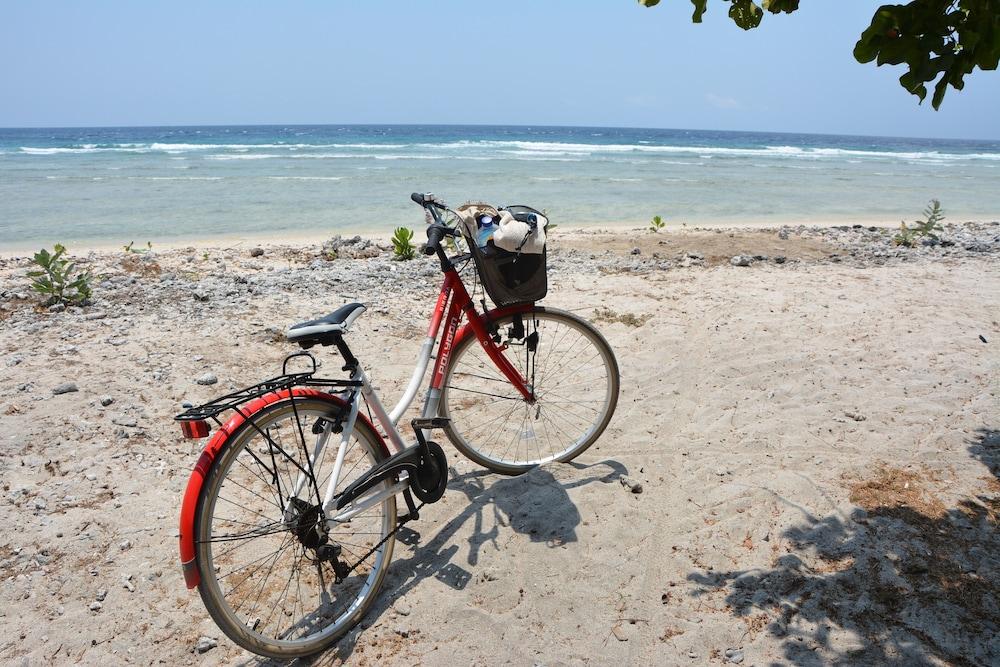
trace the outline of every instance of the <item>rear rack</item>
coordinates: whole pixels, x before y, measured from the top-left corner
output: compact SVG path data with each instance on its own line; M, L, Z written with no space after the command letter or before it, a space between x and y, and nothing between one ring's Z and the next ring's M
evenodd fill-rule
M361 381L324 378L315 377L317 365L314 357L307 352L299 352L286 357L282 367L283 374L214 399L199 406L188 407L185 411L175 417L175 421L199 421L216 418L219 414L228 410L238 410L239 406L253 399L272 393L298 386L331 387L348 388L361 386ZM308 357L312 362L312 370L307 372L286 373L289 360L302 356Z

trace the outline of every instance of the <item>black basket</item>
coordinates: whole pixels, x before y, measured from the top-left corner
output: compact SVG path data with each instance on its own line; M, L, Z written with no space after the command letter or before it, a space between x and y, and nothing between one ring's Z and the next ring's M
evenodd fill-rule
M482 250L472 243L472 253L481 279L485 289L491 300L499 307L503 307L539 301L547 295L547 285L546 250L541 254L514 253L495 247L491 239Z
M547 248L540 254L516 253L496 247L491 239L484 248L478 248L473 239L469 242L478 272L487 293L496 306L503 307L539 301L547 295ZM541 216L540 212L525 206L511 206L506 209L513 214L524 213L534 213Z

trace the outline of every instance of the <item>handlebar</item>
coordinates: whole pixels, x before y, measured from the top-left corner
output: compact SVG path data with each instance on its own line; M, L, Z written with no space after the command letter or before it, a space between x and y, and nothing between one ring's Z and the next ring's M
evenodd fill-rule
M446 236L457 236L458 232L445 224L437 210L448 211L447 207L443 203L438 201L433 194L411 193L411 200L428 210L433 218L427 229L427 242L423 249L423 253L428 256L437 253L442 256L442 262L446 259L442 252L440 244L442 239Z
M440 241L452 230L440 225L434 224L427 227L427 242L423 249L424 255L432 255L436 253L440 247Z
M411 200L424 207L433 206L439 209L445 210L446 206L438 201L437 200L432 193L423 194L419 193L411 193Z

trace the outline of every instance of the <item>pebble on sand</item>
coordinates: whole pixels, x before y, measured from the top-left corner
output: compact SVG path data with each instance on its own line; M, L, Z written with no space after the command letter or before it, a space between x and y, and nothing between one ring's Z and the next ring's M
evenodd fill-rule
M198 654L204 653L218 646L217 640L213 638L202 636L195 645L194 649Z
M730 264L734 266L747 267L751 265L753 258L749 256L743 255L735 255L730 260Z
M620 484L634 494L641 494L643 490L642 484L636 480L627 476L623 475L620 478Z
M68 393L77 392L78 388L76 384L72 382L66 382L60 384L53 388L52 392L54 395L58 395Z
M218 379L216 375L212 373L206 373L196 378L196 383L200 385L213 385L217 383Z

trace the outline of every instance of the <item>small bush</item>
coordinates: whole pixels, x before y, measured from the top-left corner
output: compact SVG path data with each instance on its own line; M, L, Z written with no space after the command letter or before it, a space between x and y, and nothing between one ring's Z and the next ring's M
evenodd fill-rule
M661 230L665 225L665 223L659 215L654 216L650 222L650 231L657 232Z
M123 246L124 252L134 254L140 254L149 252L152 248L151 242L147 241L146 248L134 248L134 241L130 241L127 245Z
M921 237L927 237L938 241L938 232L942 231L941 221L945 218L939 199L931 199L924 211L924 220L915 221L913 227L908 227L905 222L901 223L900 231L893 237L893 242L898 246L913 247Z
M938 240L937 233L943 230L941 223L945 218L940 202L938 199L932 199L924 210L925 221L915 221L915 228L918 234Z
M416 250L412 243L414 234L412 230L404 227L399 227L395 229L392 241L394 259L401 261L406 261L414 259Z
M43 249L34 255L32 262L40 269L28 271L28 276L32 278L31 288L46 298L45 305L63 304L68 305L82 305L88 302L92 294L90 283L91 277L89 273L77 271L74 263L63 258L67 248L60 244L55 244L53 253Z
M914 229L908 228L905 222L901 222L900 230L893 238L893 243L898 246L913 247L916 243L916 232Z

